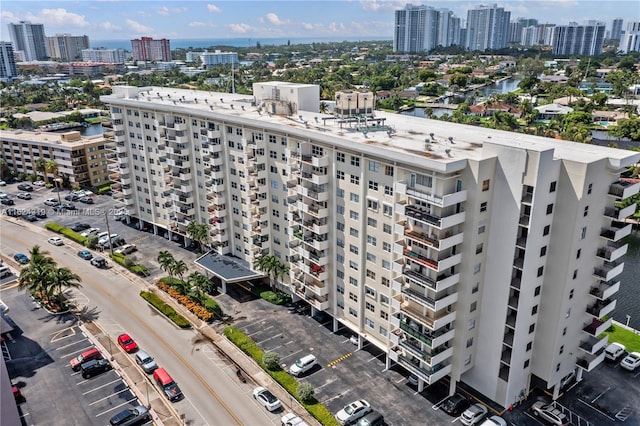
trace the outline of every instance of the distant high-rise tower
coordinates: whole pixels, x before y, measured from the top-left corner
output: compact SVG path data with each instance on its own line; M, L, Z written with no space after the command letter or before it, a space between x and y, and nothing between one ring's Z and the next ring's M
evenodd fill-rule
M131 40L132 50L132 56L134 60L149 61L159 61L166 62L171 61L170 40L166 39L154 39L150 37L143 37L140 39Z
M470 50L481 51L492 49L500 49L508 46L509 38L509 34L510 12L498 7L496 4L490 6L486 6L482 5L467 12L467 30L465 47Z
M87 35L79 36L73 36L70 34L56 34L56 36L46 37L46 40L50 59L59 59L63 61L73 61L82 58L82 50L90 48L89 39Z
M572 55L593 56L601 53L605 34L605 24L601 22L590 21L583 25L579 25L573 22L568 25L559 25L554 28L551 43L554 54L567 55Z
M640 20L635 22L628 22L627 25L626 30L621 36L619 47L619 51L626 54L631 51L636 51L640 52Z
M9 81L18 76L15 58L12 44L7 42L0 41L0 81Z
M33 24L29 21L21 21L18 23L8 23L9 34L13 44L14 50L23 52L24 60L28 61L47 60L48 58L43 24Z
M610 38L616 40L620 40L621 38L622 33L623 19L621 18L617 18L612 21L612 27L611 31Z
M448 46L459 43L459 18L455 17L449 9L436 9L432 7L407 4L404 9L395 11L394 42L393 46L394 52L400 52L413 53L426 52L438 46Z

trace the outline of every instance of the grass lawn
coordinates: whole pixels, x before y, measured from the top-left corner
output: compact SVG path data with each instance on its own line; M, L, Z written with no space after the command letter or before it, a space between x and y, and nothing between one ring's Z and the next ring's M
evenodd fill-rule
M617 326L615 324L611 327L614 331L607 331L603 334L609 334L609 343L617 342L623 344L628 352L640 352L640 335L634 333L624 328Z

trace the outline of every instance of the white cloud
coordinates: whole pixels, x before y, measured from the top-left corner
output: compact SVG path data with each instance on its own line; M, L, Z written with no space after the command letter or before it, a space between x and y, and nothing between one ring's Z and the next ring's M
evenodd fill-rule
M122 29L123 28L119 26L107 21L100 24L99 23L99 27L105 30L110 31L121 31Z
M1 11L0 12L0 19L4 21L5 20L9 21L13 21L17 19L13 13L9 11L3 11L5 10Z
M172 8L170 9L166 6L162 6L155 12L159 15L165 16L169 16L173 14L177 14L182 13L187 11L187 7Z
M265 16L267 21L273 25L279 26L282 25L288 25L292 22L288 20L287 21L283 21L274 13L267 13Z
M334 33L340 32L344 32L346 28L344 24L343 23L339 23L331 22L328 26L328 28L329 32Z
M78 27L82 28L90 25L88 21L86 20L84 15L80 15L70 12L63 8L58 8L56 9L42 9L37 14L29 13L26 15L25 19L35 22L41 22L48 26L69 28L70 27L76 28Z
M190 27L206 27L207 25L206 23L197 21L194 21L187 24Z
M242 23L238 24L230 24L226 26L228 27L231 32L241 34L245 34L251 30L253 29L250 25Z
M156 13L163 16L168 16L170 13L170 11L168 7L164 6L162 6Z
M207 4L207 9L208 11L213 13L217 13L221 12L221 9L215 5L213 4Z
M149 33L153 32L153 29L142 24L136 21L127 18L125 22L130 29L138 33Z
M403 0L360 0L361 5L364 10L377 11L396 10L404 7L407 1Z
M301 25L302 25L303 29L308 30L312 30L314 29L314 25L310 23L303 22Z

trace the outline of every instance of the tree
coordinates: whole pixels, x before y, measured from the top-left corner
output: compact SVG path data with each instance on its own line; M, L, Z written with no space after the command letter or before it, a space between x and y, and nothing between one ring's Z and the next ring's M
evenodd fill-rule
M56 160L50 160L46 162L44 166L45 174L47 177L47 182L48 180L48 174L54 174L54 179L57 174L59 166L58 165L55 161Z
M97 245L99 240L98 236L94 234L87 237L84 244L85 246L91 249L94 249Z
M175 260L172 265L171 269L174 275L178 277L181 281L182 279L183 281L184 273L187 272L188 268L186 264L183 260Z
M265 352L263 355L263 360L262 360L267 369L274 371L280 369L280 358L279 354L275 352L269 351L270 352Z
M29 252L29 263L22 268L18 280L18 289L21 291L27 291L30 293L40 292L45 293L49 292L50 275L52 270L56 267L56 263L51 257L47 256L49 252L42 251L38 245L34 245Z
M199 247L199 251L202 252L203 248L203 242L207 240L209 231L207 224L199 223L195 221L191 221L186 228L186 233L190 239L197 242Z
M47 173L46 172L46 168L47 160L41 157L35 161L36 166L36 170L40 171L43 173L45 182L47 183L49 182Z
M50 270L50 279L48 293L60 304L63 300L63 290L67 288L80 288L81 286L80 277L69 269L65 267L61 267Z
M160 265L161 269L169 274L170 278L173 278L173 271L172 267L175 262L175 258L173 256L169 251L164 250L159 252L157 260Z
M278 278L283 278L285 274L289 271L289 267L283 263L275 256L265 255L258 257L254 262L254 268L260 270L269 276L270 281L270 285L273 289L277 284Z
M205 296L209 289L210 283L209 278L205 275L197 271L190 273L186 280L194 293L197 300L201 302L204 300Z
M300 382L297 389L297 394L301 401L309 403L313 401L315 392L313 387L310 383L306 382Z

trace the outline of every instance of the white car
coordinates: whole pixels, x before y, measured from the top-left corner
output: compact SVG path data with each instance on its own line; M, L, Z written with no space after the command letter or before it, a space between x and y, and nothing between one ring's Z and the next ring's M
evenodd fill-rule
M462 413L460 420L463 425L468 426L477 425L485 416L488 412L488 409L483 405L479 403L475 403Z
M605 360L616 361L624 354L626 350L625 346L619 343L614 342L614 343L609 344L605 350Z
M8 184L4 181L0 181L0 186L5 186Z
M566 415L559 409L553 404L547 404L543 401L538 401L531 407L533 412L535 416L540 417L550 423L554 425L560 426L564 426L568 424L568 420Z
M353 402L347 405L335 415L336 420L342 425L351 424L371 411L370 405L367 401L362 399Z
M59 237L52 237L47 240L48 242L49 243L58 246L60 246L64 244L63 240Z
M17 193L17 198L21 199L30 200L32 197L30 193L27 192Z
M56 206L60 204L59 201L55 198L49 198L44 201L44 204L48 206Z
M281 419L281 422L282 426L310 426L306 422L295 414L293 413L287 413L289 414L285 414Z
M96 234L100 231L100 228L89 228L80 234L81 236L86 237Z
M484 421L480 426L508 426L506 421L500 417L496 415L493 415Z
M262 405L269 411L273 411L281 407L281 402L267 389L263 387L258 387L253 390L253 397Z
M110 235L105 235L99 238L98 244L100 245L104 245L108 244L110 240L113 240L118 237L118 234L112 234Z
M137 250L136 245L134 244L127 244L114 251L116 252L114 253L124 254L122 255L127 255Z
M36 181L31 184L34 186L44 186L47 184L43 181Z
M311 354L309 354L297 360L290 366L289 371L293 376L298 376L310 370L317 364L317 360L315 356Z
M630 371L633 371L640 366L640 353L638 352L630 352L620 363L621 367Z

